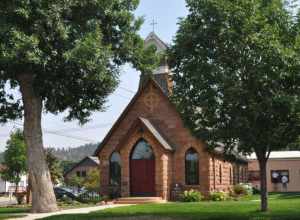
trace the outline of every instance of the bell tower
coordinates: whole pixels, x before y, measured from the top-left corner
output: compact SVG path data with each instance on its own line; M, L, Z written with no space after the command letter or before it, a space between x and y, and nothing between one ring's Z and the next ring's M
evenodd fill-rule
M166 56L162 56L159 67L152 72L152 76L153 78L158 84L162 89L166 95L170 94L172 90L172 84L171 75L167 61L167 57ZM167 50L168 46L166 43L164 43L153 31L146 37L145 42L145 47L147 47L153 45L156 47L156 51L158 54L162 54ZM143 73L140 78L140 87L145 79Z

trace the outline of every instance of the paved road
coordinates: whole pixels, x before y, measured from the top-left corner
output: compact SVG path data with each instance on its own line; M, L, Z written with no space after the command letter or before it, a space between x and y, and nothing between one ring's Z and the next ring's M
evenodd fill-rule
M107 205L92 207L83 208L73 209L69 209L51 213L33 214L29 214L25 217L19 218L12 218L8 220L14 220L12 219L19 220L34 220L51 216L65 214L78 214L76 213L84 214L95 211L103 210L104 209L117 207L124 206L129 206L127 205L121 205L118 204L114 205Z

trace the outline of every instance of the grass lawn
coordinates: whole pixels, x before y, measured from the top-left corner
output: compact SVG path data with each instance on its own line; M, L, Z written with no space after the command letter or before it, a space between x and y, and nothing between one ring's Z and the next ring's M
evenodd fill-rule
M43 220L93 220L104 219L110 217L121 217L144 216L153 216L170 217L173 219L198 220L300 220L300 194L272 194L269 201L270 209L269 213L262 213L258 212L260 203L258 196L251 197L247 200L239 201L213 202L187 203L178 203L156 204L139 205L127 207L114 208L88 214L64 215L45 218Z
M10 207L0 207L0 220L7 219L22 217L26 216L29 212L30 210L30 206L25 207L21 206L12 206ZM58 203L60 209L65 209L82 208L94 206L94 204L88 204L80 203L70 204L59 202Z
M13 208L6 208L2 207L4 208L0 208L0 220L4 219L13 218L22 217L26 215L26 212L30 211L29 210L29 208L19 208L21 207Z

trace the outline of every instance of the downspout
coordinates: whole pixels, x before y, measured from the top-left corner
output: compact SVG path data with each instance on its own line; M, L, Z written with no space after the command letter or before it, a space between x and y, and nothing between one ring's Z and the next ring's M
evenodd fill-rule
M215 157L211 158L213 159L213 186L215 192L216 189L216 176L215 161Z

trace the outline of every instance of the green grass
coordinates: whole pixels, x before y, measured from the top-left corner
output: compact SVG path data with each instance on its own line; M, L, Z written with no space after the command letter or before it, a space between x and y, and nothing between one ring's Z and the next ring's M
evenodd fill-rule
M0 209L0 220L4 219L15 218L22 217L26 215L24 214L30 210L27 208L14 207L8 208L3 208L5 207L1 208Z
M30 206L25 207L23 206L12 206L10 207L0 207L0 220L7 219L22 217L26 216L29 212L30 210ZM58 205L60 209L68 209L83 208L95 206L94 204L77 203L67 204L69 203L58 202Z
M140 205L125 207L114 208L88 214L64 215L45 218L43 220L98 220L110 217L120 217L143 216L153 216L170 217L173 219L196 220L300 220L300 194L271 194L269 202L270 211L266 213L259 212L259 196L254 196L246 200L240 201L212 202L188 203L178 203L156 204Z

